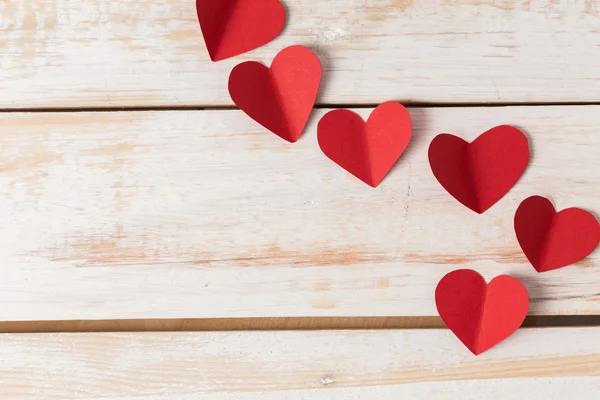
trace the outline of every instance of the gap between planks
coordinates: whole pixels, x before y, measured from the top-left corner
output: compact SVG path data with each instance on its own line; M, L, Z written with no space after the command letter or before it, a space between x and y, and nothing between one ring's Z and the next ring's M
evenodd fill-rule
M184 332L203 331L255 331L278 330L361 330L406 329L446 329L440 317L279 317L277 318L220 318L198 319L141 319L107 320L38 321L14 321L0 322L0 333L61 333L90 332L170 332L180 331ZM600 315L588 315L582 316L570 315L568 316L530 316L526 318L523 327L567 327L600 326Z
M196 106L192 105L186 106L134 106L112 107L45 107L21 108L17 107L5 108L0 108L0 113L44 113L59 112L63 113L74 112L125 112L148 111L215 111L240 110L236 106L220 104L205 106ZM413 101L389 100L390 101L397 101L407 107L432 108L455 108L484 107L489 108L512 107L541 107L564 106L589 106L600 105L599 101L567 102L531 102L527 103L509 102L502 102L488 103L484 102L464 103L437 103ZM349 104L342 103L336 104L332 103L330 104L316 104L313 109L335 109L340 108L369 109L377 107L380 103Z

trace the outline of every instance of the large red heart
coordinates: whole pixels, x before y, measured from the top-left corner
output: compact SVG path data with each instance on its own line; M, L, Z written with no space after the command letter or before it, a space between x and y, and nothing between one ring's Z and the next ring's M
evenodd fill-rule
M476 355L480 354L504 340L519 328L526 316L529 306L529 300L526 288L516 279L506 275L496 276L487 286L483 277L475 271L466 269L451 271L441 279L437 286L435 293L435 300L439 315L447 326L470 351Z
M560 268L567 266L583 259L593 252L600 242L600 225L594 216L588 212L578 208L568 208L557 213L550 200L540 196L531 196L522 202L515 213L514 222L514 228L519 243L528 260L539 273Z
M241 63L232 70L229 79L229 91L232 99L237 106L253 119L272 132L291 143L297 141L303 130L314 105L320 84L322 72L320 61L317 56L308 49L302 46L291 46L281 51L274 59L270 68L253 61Z
M408 111L400 104L396 102L388 102L380 105L372 112L366 124L360 116L349 110L335 110L328 112L318 123L318 143L324 154L344 169L370 186L375 187L381 182L406 148L411 138L412 130L412 123Z
M285 22L285 9L279 0L196 0L197 14L207 49L212 61L218 61L238 55L257 48L275 39L283 29Z
M518 180L524 171L529 161L530 155L527 138L523 133L514 127L503 125L491 129L483 133L471 143L450 134L441 134L435 137L429 146L429 160L432 171L435 177L446 190L463 205L480 214L487 210L503 197Z

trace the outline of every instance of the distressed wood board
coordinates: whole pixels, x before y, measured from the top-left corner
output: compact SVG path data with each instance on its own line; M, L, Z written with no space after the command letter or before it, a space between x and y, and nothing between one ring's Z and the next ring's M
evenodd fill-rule
M488 279L506 272L524 281L532 301L530 315L600 314L600 255L598 251L577 265L540 275L525 260L514 236L512 216L521 200L535 193L551 197L558 209L576 205L598 214L600 134L600 108L596 106L564 106L558 107L410 108L415 127L411 147L376 190L356 180L321 154L316 142L315 123L326 110L316 111L301 141L292 145L265 131L239 111L103 112L59 113L0 113L0 254L0 321L104 319L332 316L435 316L434 289L442 275L457 268L474 268ZM490 127L502 123L518 125L528 134L534 156L526 173L509 194L484 215L477 215L459 204L436 182L427 164L427 146L434 135L446 130L471 139ZM369 108L357 111L366 117Z
M600 100L600 3L593 0L327 0L284 0L288 15L287 25L280 37L271 43L248 54L215 64L208 58L197 20L194 0L5 0L0 3L0 46L2 53L0 64L0 108L66 107L179 106L232 105L227 90L228 74L233 66L242 61L253 60L269 63L281 48L294 44L307 45L319 54L326 72L318 102L322 104L373 104L392 99L407 102L452 103L508 102L591 102Z
M534 400L575 398L579 400L596 399L600 380L600 328L534 328L519 330L507 340L476 358L447 330L244 332L44 334L0 334L0 399L166 399L216 399L223 400L246 399L396 399L401 398L460 399L524 398Z

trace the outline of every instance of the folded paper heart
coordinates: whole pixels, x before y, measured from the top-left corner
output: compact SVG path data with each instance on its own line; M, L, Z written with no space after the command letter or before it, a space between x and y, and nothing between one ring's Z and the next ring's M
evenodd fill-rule
M465 206L480 214L485 212L505 195L519 179L527 166L530 156L527 138L523 133L514 127L503 125L488 130L470 143L460 138L450 134L441 134L435 137L429 146L429 160L432 172L441 185L456 199Z
M241 63L232 70L229 79L229 92L232 99L237 106L249 116L264 127L289 142L296 142L302 133L314 105L320 84L322 72L320 61L316 55L308 49L302 46L292 46L282 50L274 59L270 68L253 61Z
M600 241L600 224L592 214L579 208L570 208L557 212L549 199L539 196L531 196L522 202L515 213L514 222L514 227L517 239L524 253L529 261L538 272L544 272L564 267L584 259L595 250Z
M349 110L333 110L324 115L318 125L318 142L321 149L326 156L350 173L370 186L375 187L381 182L409 144L412 132L412 123L408 111L400 104L396 102L388 102L380 105L372 112L366 123L360 116Z
M220 61L255 49L275 39L283 29L285 22L285 9L279 0L196 0L197 15L208 52L212 61Z
M475 271L463 269L450 272L441 279L436 288L435 299L438 313L446 325L473 354L478 355L489 349L507 338L519 328L526 316L529 306L529 300L526 288L516 279L506 275L496 276L487 286L483 277Z

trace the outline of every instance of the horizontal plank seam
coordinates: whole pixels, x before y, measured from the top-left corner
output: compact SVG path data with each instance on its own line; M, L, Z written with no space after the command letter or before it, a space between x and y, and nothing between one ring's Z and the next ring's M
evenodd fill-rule
M145 111L210 111L239 110L239 107L228 105L209 105L207 106L134 106L112 107L44 107L22 108L0 108L0 113L24 113L83 112L122 112ZM533 102L523 103L519 102L477 103L435 103L408 101L398 101L406 106L421 108L486 108L509 107L559 107L572 106L595 106L600 105L600 101L580 102ZM326 109L343 108L368 109L377 107L380 103L356 104L335 104L316 104L313 109Z
M199 319L135 319L113 320L79 320L45 321L10 321L0 322L0 333L65 333L88 332L164 332L179 331L183 332L204 331L272 331L307 330L360 330L411 329L446 329L440 317L276 317L266 317L264 318L221 318ZM564 315L560 316L528 316L523 324L523 328L600 326L600 315Z

